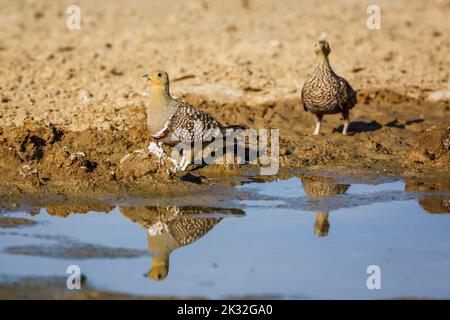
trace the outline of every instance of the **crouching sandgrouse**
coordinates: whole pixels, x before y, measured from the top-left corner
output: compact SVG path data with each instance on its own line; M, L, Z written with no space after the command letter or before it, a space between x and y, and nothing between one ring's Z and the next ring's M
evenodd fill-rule
M344 120L343 134L347 134L349 123L349 111L357 104L356 93L345 79L335 74L329 63L328 56L331 51L329 45L326 41L318 41L315 45L315 52L318 57L319 61L313 72L307 78L302 90L302 96L303 106L305 111L311 111L316 117L316 127L314 131L314 135L318 135L320 130L323 115L328 114L333 114L342 113Z
M208 141L217 133L225 135L228 129L246 129L246 125L232 125L228 126L220 123L203 111L199 110L187 103L176 99L172 97L169 91L169 78L167 73L163 71L153 71L143 76L151 82L150 104L147 110L147 125L151 135L154 139L169 145L173 146L182 141Z

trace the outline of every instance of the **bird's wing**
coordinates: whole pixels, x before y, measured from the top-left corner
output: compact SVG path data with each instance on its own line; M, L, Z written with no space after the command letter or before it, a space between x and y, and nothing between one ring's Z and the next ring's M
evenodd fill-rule
M301 92L301 98L303 106L304 111L308 111L308 109L306 107L305 96L304 98L305 85L304 85Z
M180 247L184 246L196 241L202 237L207 233L218 223L223 219L219 218L196 218L185 216L181 218L176 220L169 225L170 232L173 237L177 242Z
M339 77L338 81L339 87L338 101L339 105L342 110L347 110L352 108L356 103L356 95L354 91L350 85L344 78L340 77Z
M180 141L187 140L199 140L201 139L212 130L224 127L219 122L206 113L193 107L190 104L180 101L175 112L168 122L168 127L173 139Z

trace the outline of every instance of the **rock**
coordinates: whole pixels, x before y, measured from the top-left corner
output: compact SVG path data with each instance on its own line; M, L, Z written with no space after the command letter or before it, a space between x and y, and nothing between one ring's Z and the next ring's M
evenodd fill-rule
M433 126L425 131L420 138L417 145L415 149L420 155L425 157L426 159L434 161L447 156L450 160L450 127L446 128L441 126Z
M85 101L83 102L87 102L89 101L93 98L93 94L85 90L80 90L79 95L78 95L80 100Z
M147 150L145 149L135 151L126 155L120 160L117 172L116 174L119 179L123 179L127 181L136 182L142 179L170 180L178 171L184 171L189 163L183 156L179 161L178 161L171 157L169 157L163 147L153 142L151 142Z
M19 168L19 173L22 177L26 177L31 176L39 174L38 173L37 169L33 169L30 165L26 164L24 164L20 170Z
M443 90L439 91L435 91L429 94L427 98L428 101L435 102L450 101L450 90Z
M281 49L283 46L282 42L281 42L278 40L271 40L269 43L270 46L274 48Z

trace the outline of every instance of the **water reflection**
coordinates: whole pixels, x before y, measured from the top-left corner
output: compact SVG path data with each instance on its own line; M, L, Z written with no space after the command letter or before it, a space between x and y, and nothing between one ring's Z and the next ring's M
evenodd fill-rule
M228 215L245 215L244 211L237 209L207 208L197 207L158 206L120 206L120 212L129 219L138 224L147 230L148 249L152 262L151 270L145 275L149 278L158 281L163 280L168 276L170 261L170 255L175 250L190 244L200 239L216 226L222 219Z
M324 198L345 193L351 185L348 184L340 184L336 183L335 179L331 177L320 176L310 175L306 175L301 177L302 184L305 192L311 200ZM314 226L314 232L316 236L321 237L325 237L328 235L330 226L328 219L329 211L316 211L316 220Z
M131 198L118 207L116 202L105 199L85 199L60 196L38 200L0 202L6 209L0 212L0 219L25 218L36 223L0 229L0 275L59 274L72 262L80 266L94 286L110 282L109 288L119 292L184 296L191 295L212 298L246 294L278 294L283 297L384 298L403 296L425 296L448 297L448 282L442 281L448 273L449 260L448 231L450 215L432 217L427 213L449 213L450 181L416 179L371 181L377 184L368 184L345 177L327 177L297 174L298 178L287 178L236 189L235 197L228 202L217 202L243 205L247 215L246 219L221 221L229 216L245 214L242 210L179 206L155 205L157 199ZM390 268L392 286L379 294L366 290L361 275L371 263ZM340 222L338 238L321 241L315 237L328 237L333 217ZM203 201L194 195L188 202L183 198L183 203L201 205ZM325 278L334 285L325 289L316 284ZM337 261L341 264L338 268L325 268ZM158 285L149 281L169 279ZM236 285L245 282L245 291ZM339 181L352 181L351 187ZM315 222L310 221L313 211L315 215ZM359 254L346 255L350 250ZM142 279L143 272L150 280ZM193 246L177 251L195 242ZM22 222L9 220L4 223ZM239 263L232 259L239 256ZM203 238L209 232L210 238ZM217 243L222 247L217 251ZM149 249L142 248L146 243Z
M450 192L450 180L434 179L416 179L412 178L406 180L405 185L405 191L410 192L426 193L420 196L418 200L419 205L430 214L437 214L450 213L450 194L447 193ZM425 194L431 192L435 194Z

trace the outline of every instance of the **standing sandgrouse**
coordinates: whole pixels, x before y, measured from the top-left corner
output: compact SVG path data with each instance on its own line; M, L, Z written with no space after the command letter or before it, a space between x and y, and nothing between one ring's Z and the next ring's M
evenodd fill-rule
M317 121L314 135L318 135L320 130L323 115L330 114L342 113L344 120L343 134L347 134L349 123L349 110L354 107L357 102L356 93L345 79L335 74L330 65L328 58L330 51L329 44L325 41L318 41L315 45L315 52L319 59L319 61L314 71L307 78L302 90L302 96L303 106L305 111L310 111L315 114Z
M227 126L223 125L206 113L197 109L185 102L176 99L171 96L169 90L169 78L167 73L163 71L153 71L143 76L151 82L150 105L147 109L147 122L148 128L152 137L159 141L172 146L182 141L208 141L217 133L225 134L227 129L246 129L245 125L235 125Z

